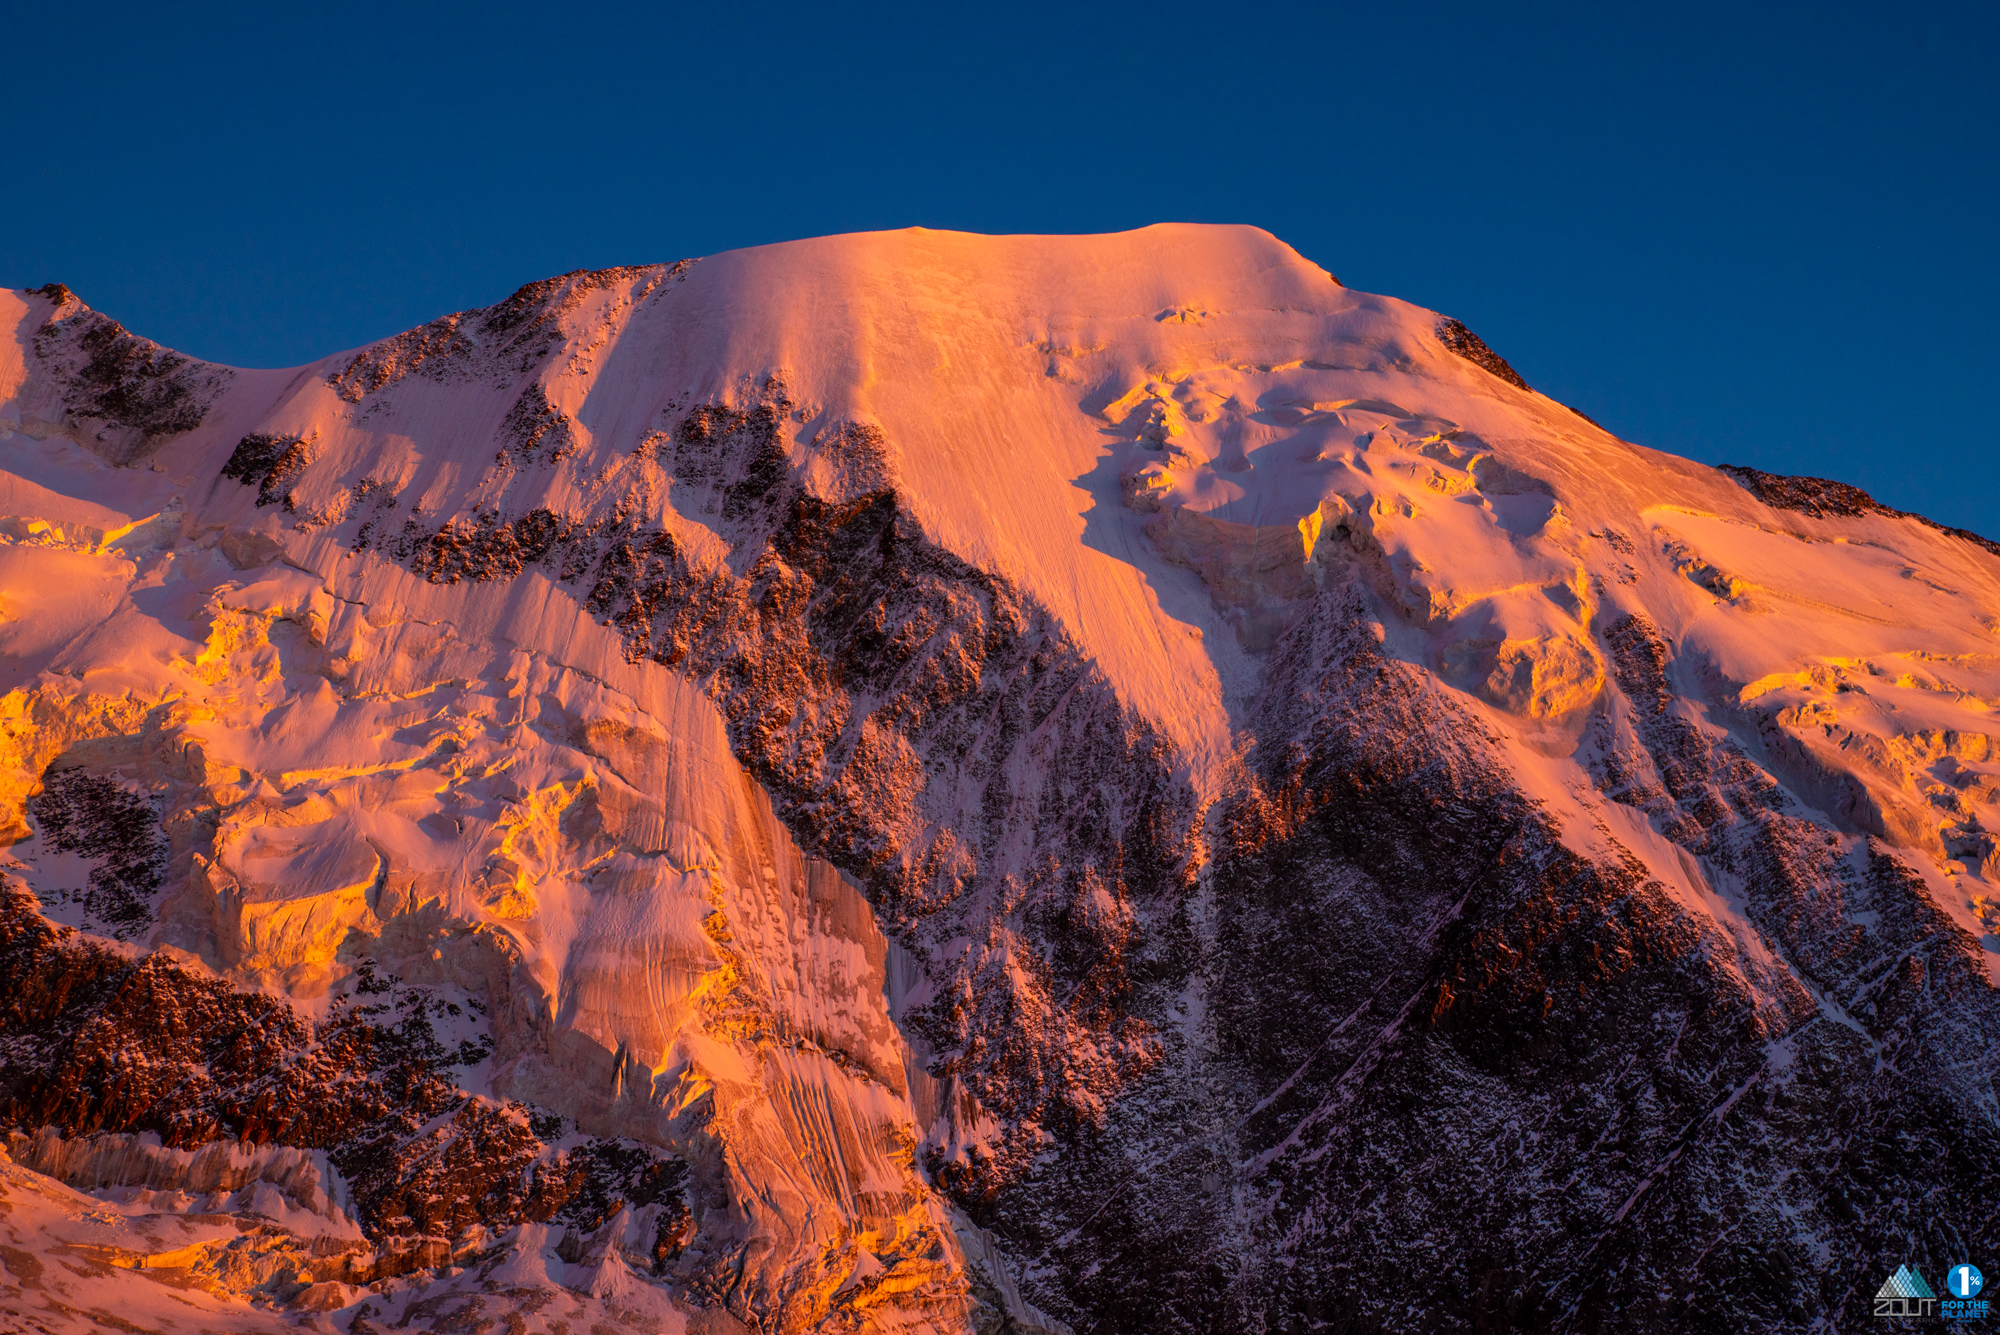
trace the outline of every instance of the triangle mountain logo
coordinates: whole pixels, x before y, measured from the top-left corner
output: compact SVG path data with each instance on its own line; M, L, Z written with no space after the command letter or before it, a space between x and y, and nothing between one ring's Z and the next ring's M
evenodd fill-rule
M1907 1265L1900 1265L1896 1271L1881 1287L1876 1295L1878 1299L1908 1298L1913 1299L1934 1299L1935 1295L1919 1272Z

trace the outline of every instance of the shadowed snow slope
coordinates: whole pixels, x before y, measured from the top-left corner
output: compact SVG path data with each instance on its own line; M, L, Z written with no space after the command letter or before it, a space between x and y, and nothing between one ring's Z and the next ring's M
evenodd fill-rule
M986 237L915 230L798 242L665 265L574 274L296 371L226 370L147 344L54 285L0 301L0 817L12 846L0 933L0 1111L14 1131L0 1309L45 1330L84 1329L104 1307L147 1331L332 1321L339 1329L1053 1331L1851 1329L1897 1264L1937 1271L1995 1242L2000 878L2000 549L1823 482L1717 471L1625 443L1536 392L1455 320L1341 284L1255 228L1162 226L1110 237Z

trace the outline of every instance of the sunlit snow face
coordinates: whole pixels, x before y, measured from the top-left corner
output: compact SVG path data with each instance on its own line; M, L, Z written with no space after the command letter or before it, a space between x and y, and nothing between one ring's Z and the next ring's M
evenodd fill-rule
M1602 680L1601 665L1583 630L1589 589L1550 485L1501 464L1484 440L1448 418L1364 393L1375 374L1302 363L1276 368L1228 366L1146 381L1103 407L1126 508L1148 517L1145 530L1168 561L1202 570L1218 609L1247 648L1266 648L1331 562L1361 560L1427 637L1419 655L1448 678L1514 713L1540 718L1573 713L1591 703ZM1218 553L1248 547L1261 553L1249 561Z

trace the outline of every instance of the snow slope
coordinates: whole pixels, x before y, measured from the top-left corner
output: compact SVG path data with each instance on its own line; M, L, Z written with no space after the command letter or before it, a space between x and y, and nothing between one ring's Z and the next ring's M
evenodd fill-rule
M445 1075L473 1106L545 1111L688 1165L691 1230L660 1200L563 1239L530 1202L471 1244L441 1224L361 1210L370 1244L442 1230L487 1303L576 1289L795 1329L1284 1328L1334 1310L1361 1328L1583 1322L1608 1283L1650 1291L1664 1259L1625 1229L1677 1170L1693 1203L1707 1171L1748 1201L1765 1253L1888 1255L1922 1229L1887 1207L1785 1196L1791 1180L1840 1183L1838 1160L1781 1110L1810 1101L1915 1101L1954 1154L1994 1134L1993 1059L1927 1059L1883 1086L1883 1052L1990 1051L2000 981L2000 551L1857 495L1735 476L1620 441L1520 380L1455 321L1343 286L1272 236L1203 225L1082 238L970 236L920 228L553 278L505 301L292 371L229 371L176 358L112 325L62 289L0 294L0 790L13 874L49 918L334 1021L380 971L479 1022L452 1039L486 1045ZM1356 1277L1375 1256L1468 1267L1462 1186L1371 1160L1355 1129L1384 1118L1423 1161L1515 1135L1534 1101L1573 1085L1605 1118L1638 1120L1566 1150L1531 1138L1504 1255L1460 1276L1471 1300L1399 1316ZM82 1114L39 1093L70 1058L40 1047L8 1104L22 1130L160 1130ZM1738 1275L1773 1325L1837 1324L1850 1294L1782 1273ZM1376 1251L1328 1221L1399 1174L1429 1193ZM1568 1045L1594 1032L1658 1086L1632 1102ZM1460 1095L1397 1091L1410 1055L1430 1044ZM1145 1272L1178 1227L1214 1260L1166 1279ZM1642 1328L1703 1328L1724 1314L1655 1295ZM1765 1120L1698 1153L1667 1124ZM1744 1177L1761 1136L1805 1167ZM1685 1205L1712 1251L1734 1226L1715 1205ZM1517 1131L1473 1126L1471 1087ZM1682 1044L1711 1043L1705 1076L1682 1070Z

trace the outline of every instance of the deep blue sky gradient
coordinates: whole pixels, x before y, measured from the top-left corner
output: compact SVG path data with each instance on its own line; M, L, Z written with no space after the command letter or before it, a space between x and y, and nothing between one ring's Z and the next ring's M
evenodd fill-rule
M1356 286L1403 297L1462 318L1539 387L1631 439L1695 457L1846 479L1897 505L2000 538L2000 471L1989 395L2000 350L1995 251L1998 7L1989 4L1637 6L1384 5L1238 6L379 5L218 7L15 4L0 11L14 122L0 229L0 284L63 282L137 331L201 357L247 366L292 365L501 297L524 281L580 267L658 261L801 236L912 225L990 232L1107 232L1164 220L1254 222Z

